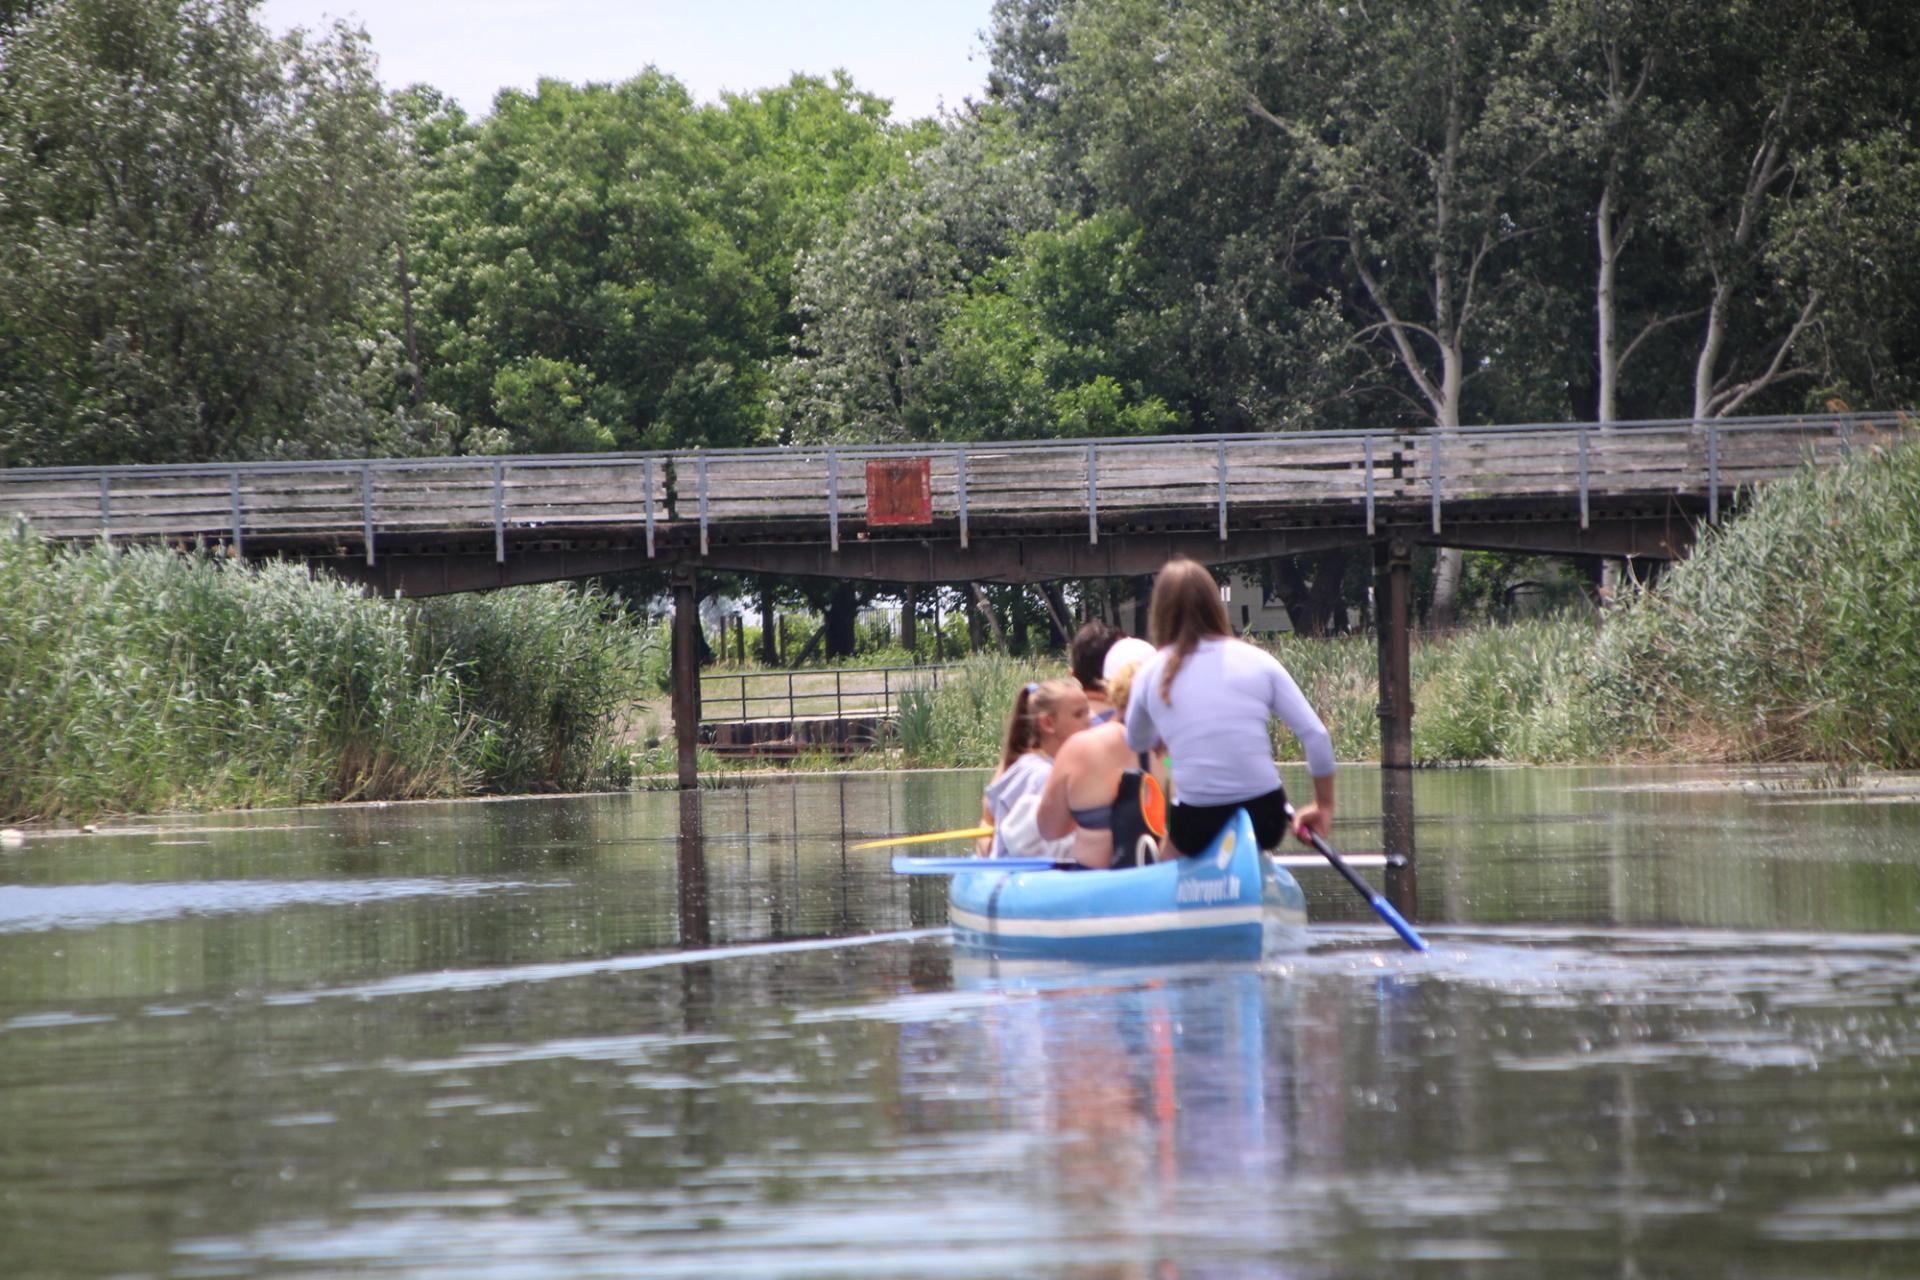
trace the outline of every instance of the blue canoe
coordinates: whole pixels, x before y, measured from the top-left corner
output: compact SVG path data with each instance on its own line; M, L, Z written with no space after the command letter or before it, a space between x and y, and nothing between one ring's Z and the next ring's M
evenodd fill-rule
M993 871L988 860L982 870L959 873L951 880L949 916L957 948L1004 958L1049 958L1115 962L1259 958L1264 952L1304 946L1305 898L1295 878L1260 852L1249 817L1240 810L1201 855L1144 867L1113 871Z

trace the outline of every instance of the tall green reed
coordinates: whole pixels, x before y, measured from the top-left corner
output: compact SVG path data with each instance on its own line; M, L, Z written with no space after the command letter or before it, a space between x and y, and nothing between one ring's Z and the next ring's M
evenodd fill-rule
M1614 740L1647 752L1684 757L1742 760L1803 759L1920 767L1920 446L1900 444L1864 450L1842 465L1807 470L1757 492L1740 518L1705 534L1694 554L1615 614L1597 648L1590 709Z
M286 564L248 566L150 548L54 547L16 525L0 538L0 816L6 820L67 818L171 808L459 795L482 787L577 786L605 754L609 726L631 690L637 629L609 617L599 598L557 588L502 592L483 599L395 605Z

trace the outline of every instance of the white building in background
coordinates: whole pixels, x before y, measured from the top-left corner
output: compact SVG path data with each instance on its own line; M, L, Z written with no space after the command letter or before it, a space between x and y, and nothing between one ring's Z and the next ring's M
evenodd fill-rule
M1231 627L1240 635L1272 635L1292 632L1293 628L1290 618L1278 595L1264 589L1256 572L1243 577L1235 576L1224 579L1221 586L1224 607ZM1130 629L1135 615L1135 602L1129 598L1121 604L1120 613L1122 625Z

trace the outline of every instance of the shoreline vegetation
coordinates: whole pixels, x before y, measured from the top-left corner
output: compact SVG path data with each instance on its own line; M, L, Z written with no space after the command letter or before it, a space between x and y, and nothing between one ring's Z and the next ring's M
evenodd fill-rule
M383 602L289 564L242 565L158 549L50 545L19 525L0 538L0 675L6 730L0 734L0 822L80 822L102 815L628 787L673 773L672 735L627 720L659 684L665 638L594 587L548 586L418 601ZM1415 755L1419 763L1514 762L1816 763L1901 769L1920 767L1920 448L1905 444L1791 478L1753 494L1740 518L1704 532L1694 556L1599 615L1566 614L1420 639L1413 652ZM991 765L1014 688L1061 658L970 657L934 691L903 695L892 740L869 756L901 768ZM1370 635L1323 640L1284 637L1271 645L1328 722L1343 761L1377 759L1375 646ZM702 756L703 774L765 769ZM1290 760L1297 744L1282 734L1275 751ZM825 756L792 767L846 766Z

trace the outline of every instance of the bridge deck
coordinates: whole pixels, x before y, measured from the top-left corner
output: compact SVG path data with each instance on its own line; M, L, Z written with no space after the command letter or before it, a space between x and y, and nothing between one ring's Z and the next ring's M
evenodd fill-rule
M514 551L623 543L637 562L699 563L721 545L818 544L837 554L844 542L944 539L964 550L979 538L1044 535L1085 541L1148 530L1208 533L1225 543L1237 529L1286 522L1339 526L1350 539L1373 539L1386 524L1443 542L1450 519L1577 522L1583 529L1604 511L1715 517L1740 490L1878 443L1910 427L1906 414L1845 414L1791 418L1464 428L1413 432L1281 432L1258 435L878 446L866 445L551 457L399 459L0 471L0 520L18 515L47 537L222 544L237 554L270 553L328 560L461 549L503 564ZM899 506L903 467L908 503Z

